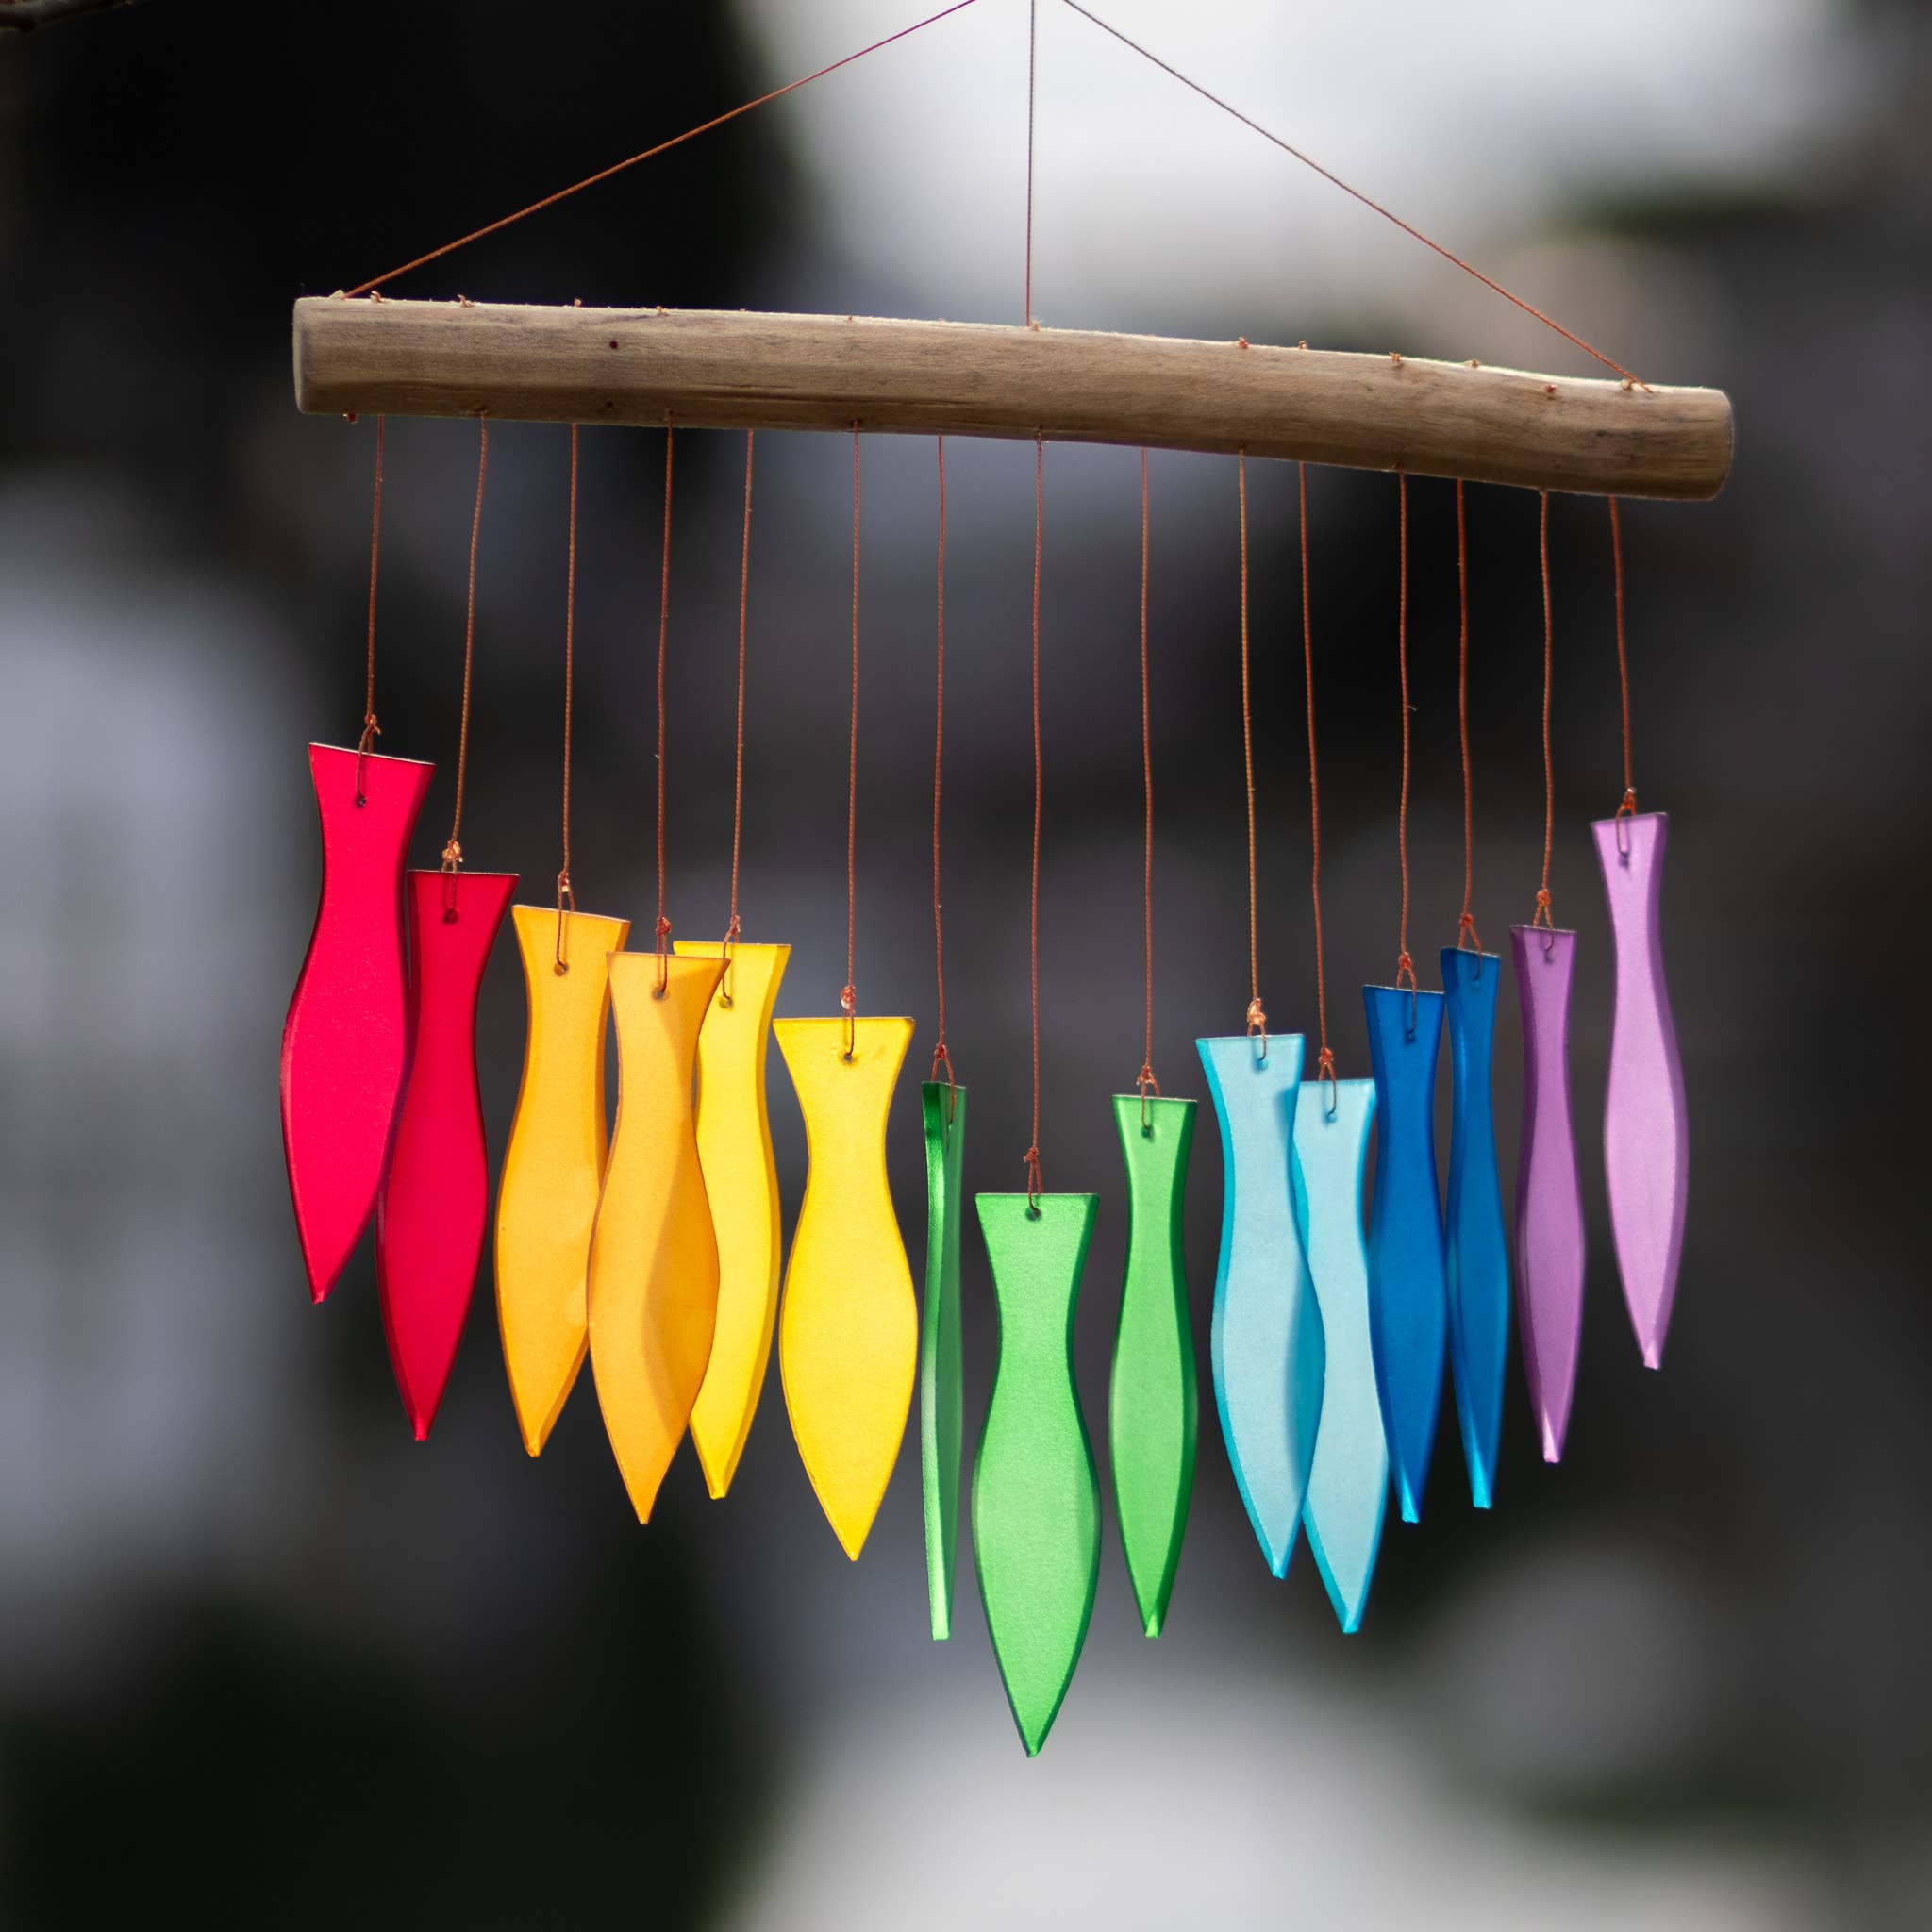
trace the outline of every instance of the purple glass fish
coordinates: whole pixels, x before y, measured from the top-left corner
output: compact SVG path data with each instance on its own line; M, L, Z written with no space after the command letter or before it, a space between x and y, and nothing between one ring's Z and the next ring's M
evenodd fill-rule
M1687 1211L1689 1150L1684 1080L1664 974L1657 914L1669 824L1667 814L1646 813L1593 822L1592 828L1604 876L1616 946L1615 999L1605 1116L1605 1158L1610 1218L1624 1295L1645 1366L1658 1368L1676 1289Z
M1561 1457L1574 1391L1581 1328L1586 1241L1570 1099L1567 1056L1567 1025L1576 935L1572 931L1514 925L1511 941L1522 1014L1524 1084L1516 1219L1516 1291L1523 1360L1546 1462Z

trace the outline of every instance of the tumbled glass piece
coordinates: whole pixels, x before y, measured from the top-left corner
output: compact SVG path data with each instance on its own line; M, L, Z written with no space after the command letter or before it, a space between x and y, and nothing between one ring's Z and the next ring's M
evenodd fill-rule
M1087 1634L1099 1579L1099 1483L1077 1394L1073 1354L1074 1309L1098 1204L1092 1194L1043 1194L1030 1207L1027 1194L981 1194L976 1204L992 1273L999 1330L994 1381L974 1470L972 1515L976 1565L990 1635L1021 1739L1029 1757L1038 1753L1062 1704Z
M426 763L311 743L308 756L322 834L322 883L315 924L286 1018L280 1058L280 1101L286 1163L302 1253L314 1302L325 1300L369 1223L381 1181L407 1063L408 1009L402 889L405 855L434 766Z
M1649 812L1592 824L1609 906L1615 946L1615 996L1605 1113L1605 1158L1610 1220L1625 1299L1645 1366L1659 1367L1675 1294L1687 1215L1689 1139L1683 1072L1665 978L1658 919L1661 878L1669 828L1668 815Z
M719 960L619 953L608 964L617 1043L620 1095L588 1262L589 1357L606 1429L639 1521L645 1522L685 1429L710 1357L718 1297L718 1248L696 1142L693 1100L698 1038L723 969Z
M1516 1209L1516 1285L1518 1323L1524 1371L1545 1461L1560 1460L1574 1394L1581 1331L1585 1264L1585 1233L1569 1091L1567 1026L1576 936L1574 931L1512 926L1511 942L1522 1012L1524 1089Z
M1196 1371L1187 1290L1183 1236L1186 1179L1197 1105L1193 1100L1134 1094L1115 1094L1113 1104L1128 1179L1130 1220L1122 1300L1109 1384L1109 1449L1116 1509L1128 1573L1146 1637L1158 1637L1174 1583L1191 1494L1197 1435Z
M1419 1521L1440 1410L1448 1320L1444 1242L1434 1138L1434 1094L1443 1013L1442 994L1370 985L1363 990L1376 1096L1376 1169L1368 1241L1371 1333L1391 1467L1405 1522Z
M906 1017L778 1019L774 1029L799 1099L808 1139L808 1175L786 1274L779 1325L780 1367L788 1410L805 1468L840 1543L854 1560L860 1553L891 1477L909 1412L918 1353L917 1307L907 1257L893 1209L885 1162L885 1131L892 1091L915 1023Z
M1467 1471L1474 1506L1487 1509L1492 1501L1499 1442L1510 1307L1508 1244L1501 1196L1493 1122L1491 1068L1500 957L1446 946L1441 956L1452 1067L1452 1125L1445 1235L1450 1357Z
M528 1026L521 1086L505 1155L498 1202L495 1244L498 1316L508 1376L522 1436L530 1455L540 1455L574 1385L587 1350L587 1280L590 1248L607 1156L605 1073L608 1010L608 957L624 949L629 922L578 912L568 916L566 945L568 971L557 971L558 914L552 907L514 906L511 914L527 989Z
M1369 1318L1367 1251L1363 1227L1362 1179L1376 1095L1372 1080L1306 1082L1299 1090L1293 1131L1293 1184L1296 1219L1323 1323L1326 1360L1325 1388L1303 1515L1308 1544L1344 1633L1359 1627L1381 1539L1389 1483L1389 1456L1375 1375Z
M1260 1039L1234 1036L1197 1040L1221 1132L1224 1176L1223 1223L1210 1337L1210 1361L1220 1418L1237 1484L1273 1574L1283 1576L1291 1559L1317 1437L1326 1366L1323 1325L1295 1220L1291 1180L1291 1141L1303 1054L1302 1036L1286 1034Z
M517 881L515 874L410 872L406 879L410 953L409 1060L389 1163L376 1208L376 1266L382 1315L397 1385L417 1440L426 1439L453 1368L485 1242L489 1207L489 1171L475 1060L475 1020L481 977Z
M764 1381L775 1323L781 1266L780 1202L766 1096L766 1060L772 1017L790 946L733 942L729 963L707 1013L698 1044L696 1140L719 1254L717 1313L710 1359L691 1415L691 1434L712 1498L725 1496L744 1449ZM721 943L677 941L677 957L724 960Z
M927 1081L921 1088L927 1183L927 1234L919 1372L922 1485L931 1635L938 1641L949 1638L959 1498L963 1407L960 1250L964 1201L962 1171L967 1108L967 1090L949 1082Z

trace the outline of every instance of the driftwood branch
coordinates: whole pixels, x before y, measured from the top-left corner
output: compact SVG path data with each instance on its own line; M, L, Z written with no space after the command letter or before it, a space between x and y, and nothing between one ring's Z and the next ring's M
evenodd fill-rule
M296 303L294 339L297 405L316 413L381 413L721 428L787 428L1106 442L1289 458L1557 490L1694 499L1717 493L1732 454L1731 405L1720 391L1555 376L1400 358L1022 327L827 316L321 299Z

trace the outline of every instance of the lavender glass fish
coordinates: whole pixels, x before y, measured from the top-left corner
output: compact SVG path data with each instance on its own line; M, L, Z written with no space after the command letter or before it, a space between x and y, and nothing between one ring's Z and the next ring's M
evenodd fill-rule
M1525 1374L1546 1462L1560 1460L1574 1391L1581 1327L1585 1253L1585 1234L1570 1101L1567 1056L1567 1027L1576 934L1572 931L1514 925L1510 937L1522 1011L1524 1086L1516 1221L1516 1277L1518 1320Z
M1647 812L1592 823L1615 938L1616 987L1605 1117L1605 1158L1610 1218L1624 1291L1645 1366L1659 1367L1676 1289L1688 1202L1688 1130L1683 1074L1664 973L1657 915L1669 822L1666 814Z

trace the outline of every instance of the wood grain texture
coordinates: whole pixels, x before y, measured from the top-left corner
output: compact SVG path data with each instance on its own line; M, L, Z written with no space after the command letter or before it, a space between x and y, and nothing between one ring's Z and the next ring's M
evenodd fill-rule
M839 430L1098 442L1250 455L1571 491L1690 499L1714 496L1727 475L1734 442L1730 402L1720 391L1624 385L1381 356L1026 327L824 316L309 298L294 306L296 401L308 413L375 413L661 425L669 413L681 427Z

